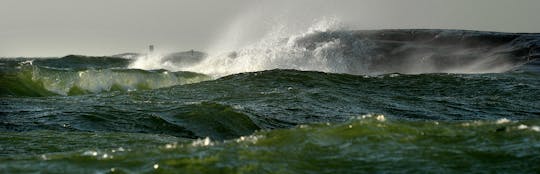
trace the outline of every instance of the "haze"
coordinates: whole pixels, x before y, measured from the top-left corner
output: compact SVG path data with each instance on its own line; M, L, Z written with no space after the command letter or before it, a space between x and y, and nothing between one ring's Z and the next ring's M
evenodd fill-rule
M358 0L327 1L319 0L276 1L232 0L225 1L195 0L95 0L88 1L70 0L0 0L0 57L38 57L61 56L69 54L98 55L109 55L126 52L143 52L149 44L153 44L162 51L207 50L227 32L236 32L238 38L231 42L245 44L256 40L277 24L298 28L309 26L315 19L328 16L335 16L352 29L429 28L481 30L508 32L540 32L540 24L538 20L539 0L519 0L515 1L501 0Z

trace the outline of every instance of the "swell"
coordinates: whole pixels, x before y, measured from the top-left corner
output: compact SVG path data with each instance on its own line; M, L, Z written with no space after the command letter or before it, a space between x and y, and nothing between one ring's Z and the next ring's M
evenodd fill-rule
M1 73L0 80L3 84L0 88L0 96L39 96L62 95L75 95L113 91L128 91L150 89L154 89L172 86L200 82L211 78L202 74L187 72L172 72L164 70L153 70L149 71L145 70L129 69L76 69L68 68L64 69L52 68L25 64L20 66L3 69Z
M368 76L289 70L273 70L257 72L236 74L208 81L186 85L180 85L167 88L106 95L88 95L83 98L59 97L68 103L61 103L57 97L50 98L55 104L47 104L49 98L23 100L3 98L3 111L7 112L9 107L15 108L11 114L19 112L23 113L34 110L33 107L42 108L54 108L60 112L67 111L76 113L98 107L103 103L109 103L126 110L151 111L155 109L166 110L190 103L205 101L229 105L253 116L261 128L281 128L293 125L317 122L339 122L350 116L371 113L379 113L392 117L407 119L434 120L460 120L510 118L515 119L538 118L539 108L536 97L540 95L538 74L533 72L514 72L498 74L421 74L417 75L395 74ZM60 106L69 105L69 101L89 106L73 111ZM11 99L19 105L11 105Z
M230 97L226 100L250 100L251 104L257 103L255 110L261 113L272 113L271 117L287 122L300 123L335 121L341 121L345 115L356 115L370 113L380 113L393 117L411 119L447 119L452 120L498 118L506 117L517 118L538 118L539 108L534 97L539 94L538 74L530 72L516 72L500 74L421 74L417 75L397 74L390 74L374 76L366 76L285 70L272 70L252 73L244 73L225 77L218 80L217 84L223 84L219 90L226 90ZM279 104L286 101L287 105ZM291 118L291 112L296 116Z
M535 96L539 95L539 89L538 73L517 72L498 74L426 74L415 75L392 74L373 76L359 76L355 75L289 70L272 70L258 72L235 74L215 80L182 86L176 86L168 90L157 90L139 93L134 96L144 96L146 100L157 101L171 100L171 96L176 96L173 101L191 102L206 101L226 104L252 116L259 126L265 129L284 128L300 124L327 122L341 122L352 116L373 113L380 113L392 118L411 120L474 120L508 118L517 120L539 118L540 109L537 104Z
M175 107L173 106L165 108L154 108L148 107L141 110L139 105L132 109L125 107L90 104L82 102L77 106L73 106L71 110L62 110L15 112L5 111L8 113L12 123L6 122L0 122L0 130L10 132L23 132L41 130L91 132L120 132L161 134L192 139L208 137L217 140L229 139L245 135L248 135L262 128L248 115L238 111L231 106L210 102L206 102L191 104L182 104ZM160 105L160 103L148 102L143 105ZM28 120L30 116L32 120Z
M421 74L417 75L393 74L370 76L289 70L272 70L268 71L235 74L214 80L153 90L141 90L128 93L116 93L67 97L61 96L24 98L8 97L0 99L1 114L6 116L0 119L0 130L18 132L37 130L144 133L163 134L191 139L208 137L212 139L224 140L251 134L257 130L290 128L296 125L345 122L352 117L373 113L384 114L386 119L425 121L495 120L505 118L516 120L540 119L537 98L540 95L538 73L516 72L497 74Z
M257 132L230 140L218 141L206 138L188 141L172 137L147 134L132 134L103 132L93 133L42 131L17 133L5 132L0 134L4 149L0 154L1 160L0 168L9 173L43 171L54 173L65 171L66 167L82 171L109 171L113 169L120 172L140 171L153 172L158 164L160 171L195 173L202 171L210 173L231 172L281 171L286 167L288 171L318 173L348 173L352 171L365 171L376 172L381 170L399 173L404 171L417 172L427 172L438 170L453 173L466 173L480 170L491 172L512 172L518 170L530 173L538 172L540 134L540 120L516 121L504 119L489 121L479 121L475 120L454 122L424 121L415 122L387 119L382 115L364 115L340 123L306 124L290 128ZM42 164L49 166L43 170Z

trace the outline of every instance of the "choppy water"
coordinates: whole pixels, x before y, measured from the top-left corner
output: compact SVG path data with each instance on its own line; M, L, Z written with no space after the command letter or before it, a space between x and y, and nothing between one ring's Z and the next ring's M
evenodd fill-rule
M392 173L413 172L469 172L536 173L540 170L540 76L538 64L530 61L536 59L537 35L527 34L476 33L474 43L483 43L486 37L490 45L464 47L465 51L443 56L455 48L455 43L470 43L461 39L425 42L416 35L412 41L392 34L397 31L386 31L384 37L377 33L354 35L376 45L360 52L334 51L365 48L354 41L338 41L344 45L321 52L323 44L308 44L304 43L336 42L335 38L343 39L346 32L306 35L291 45L290 40L281 48L260 54L252 49L238 51L235 57L209 57L197 64L174 69L174 64L165 65L168 69L135 69L145 58L137 60L72 56L59 59L0 59L0 173L7 173L140 173L154 172L173 173L359 173L388 172ZM254 69L235 72L245 67L237 61L247 61L251 55L268 61L254 62ZM423 61L426 68L414 72L414 61ZM415 59L412 53L420 53L419 49L425 53ZM229 71L222 71L223 62L230 67ZM306 64L297 64L305 59L314 59ZM407 61L394 60L400 56L407 57ZM495 59L487 55L501 55ZM203 65L207 66L210 70L200 69Z

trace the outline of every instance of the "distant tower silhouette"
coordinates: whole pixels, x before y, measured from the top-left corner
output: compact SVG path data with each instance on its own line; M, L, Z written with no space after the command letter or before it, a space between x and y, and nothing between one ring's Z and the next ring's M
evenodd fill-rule
M149 53L153 53L154 49L154 45L149 45Z

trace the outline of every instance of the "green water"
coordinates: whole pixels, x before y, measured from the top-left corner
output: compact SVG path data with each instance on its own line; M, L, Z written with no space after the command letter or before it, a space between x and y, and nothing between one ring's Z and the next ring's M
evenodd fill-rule
M342 123L326 123L301 125L286 129L262 130L252 134L222 141L215 141L207 138L192 140L161 134L124 133L116 132L90 132L36 131L20 133L0 133L3 150L0 167L6 173L31 172L49 172L53 173L80 172L128 173L132 172L185 173L349 173L386 171L391 173L414 172L483 172L534 173L539 171L540 137L539 127L540 121L518 121L498 124L494 121L465 121L453 122L388 120L380 121L374 118L355 118Z
M540 79L538 66L526 66L503 73L473 74L451 74L447 73L358 75L278 69L234 74L218 78L198 73L178 71L128 69L129 61L106 58L72 58L58 59L37 59L30 63L28 59L0 59L0 173L381 173L536 173L540 172Z

